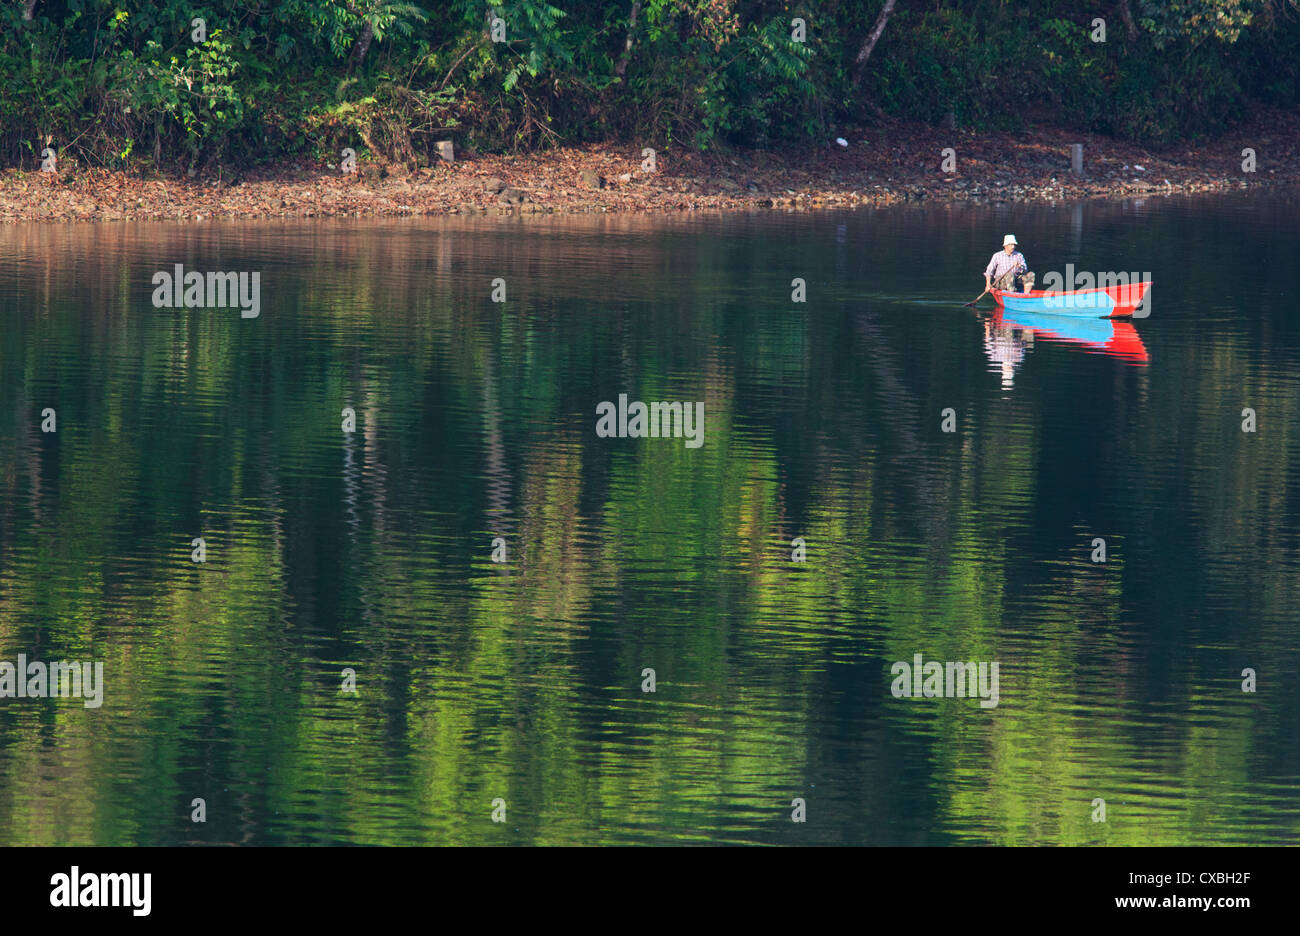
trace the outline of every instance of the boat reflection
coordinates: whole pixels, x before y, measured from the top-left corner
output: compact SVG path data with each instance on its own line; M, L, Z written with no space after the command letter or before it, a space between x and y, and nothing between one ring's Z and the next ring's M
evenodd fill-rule
M1108 355L1131 365L1144 366L1149 362L1149 355L1131 321L1103 318L1077 318L1025 312L1007 312L1000 307L984 321L984 347L986 356L1000 369L1003 389L1009 389L1013 386L1015 373L1037 340L1063 343L1081 347L1086 351Z

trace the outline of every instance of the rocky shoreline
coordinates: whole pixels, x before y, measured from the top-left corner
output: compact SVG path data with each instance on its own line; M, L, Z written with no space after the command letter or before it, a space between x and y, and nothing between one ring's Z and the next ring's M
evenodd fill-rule
M356 173L346 174L336 165L304 162L211 177L155 176L60 165L56 173L13 169L0 172L0 221L181 220L512 213L516 214L820 209L932 201L1049 202L1087 198L1199 193L1300 184L1300 118L1282 111L1259 115L1223 137L1155 152L1130 143L1053 128L1011 133L978 133L912 124L883 125L853 132L826 145L702 153L677 150L656 153L654 170L648 169L642 147L610 144L577 146L513 156L457 153L454 162L421 168L361 163ZM1084 176L1070 173L1070 143L1084 144ZM1254 154L1254 172L1244 169L1246 149Z

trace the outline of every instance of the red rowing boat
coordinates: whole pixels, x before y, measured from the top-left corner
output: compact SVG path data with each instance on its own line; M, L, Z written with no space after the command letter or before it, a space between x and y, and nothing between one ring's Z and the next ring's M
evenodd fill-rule
M989 291L997 303L1008 311L1090 318L1119 318L1132 317L1153 282L1146 282L1108 286L1102 288L1071 291L1044 291L1016 292L994 289Z

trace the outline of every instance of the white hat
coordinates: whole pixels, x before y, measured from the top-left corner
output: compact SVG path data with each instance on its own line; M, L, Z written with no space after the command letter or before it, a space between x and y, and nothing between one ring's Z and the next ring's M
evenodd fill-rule
M1010 234L1004 236L1003 247L1009 244L1018 246L1015 236L1016 235Z

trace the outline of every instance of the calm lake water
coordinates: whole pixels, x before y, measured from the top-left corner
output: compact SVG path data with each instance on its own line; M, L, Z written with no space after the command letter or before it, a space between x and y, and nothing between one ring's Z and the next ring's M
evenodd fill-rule
M964 206L816 214L204 224L21 225L0 228L0 660L102 662L102 706L70 698L0 698L0 844L294 843L1237 844L1300 842L1300 327L1295 268L1300 199L1277 194L1060 206ZM1033 269L1150 272L1151 314L1130 324L1026 322L964 307L1006 232L1016 233ZM260 272L260 311L155 308L153 275L185 270ZM704 441L598 437L597 405L628 400L704 403ZM922 659L998 663L998 705L967 698L895 698L892 666ZM806 281L807 303L791 302L793 278Z

